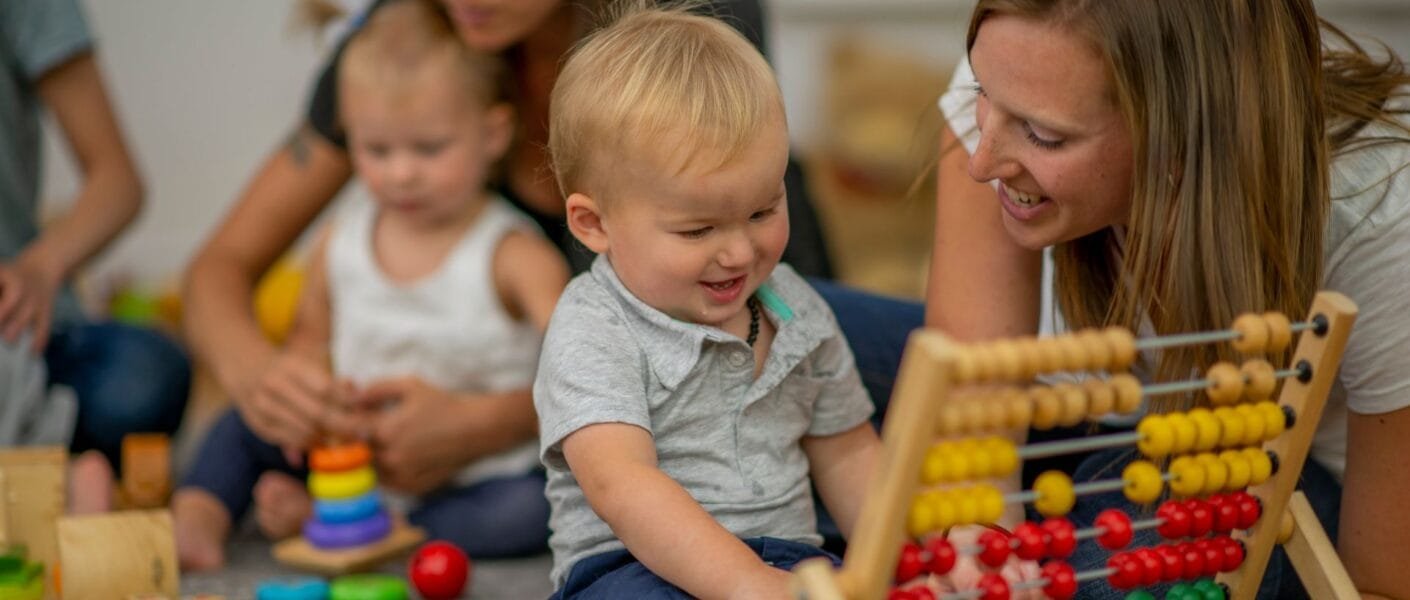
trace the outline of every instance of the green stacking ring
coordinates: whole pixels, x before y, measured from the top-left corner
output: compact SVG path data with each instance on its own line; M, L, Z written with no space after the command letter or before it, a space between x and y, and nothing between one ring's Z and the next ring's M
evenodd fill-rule
M330 592L330 600L407 600L409 594L406 582L399 577L388 575L365 574L340 577L332 581Z

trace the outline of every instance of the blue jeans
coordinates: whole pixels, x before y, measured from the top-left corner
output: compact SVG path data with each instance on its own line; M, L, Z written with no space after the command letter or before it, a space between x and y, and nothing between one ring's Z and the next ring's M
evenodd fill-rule
M181 423L189 394L191 378L190 362L185 352L166 336L153 330L115 323L76 323L59 326L52 334L44 353L50 384L61 384L73 388L78 400L77 422L71 445L71 451L100 450L120 473L121 440L126 434L150 432L173 434Z
M594 555L580 560L572 566L561 589L551 596L551 600L575 600L627 598L641 600L671 600L692 598L688 594L653 573L626 550L617 550ZM767 565L788 571L801 561L817 557L827 557L836 565L842 564L838 557L817 547L802 543L766 537L743 540Z
M549 505L544 495L545 476L541 470L522 475L481 481L466 487L437 490L421 498L420 505L406 517L411 524L425 528L432 537L452 542L473 558L497 558L535 554L547 549ZM181 483L182 488L199 488L212 494L224 505L233 522L239 522L251 506L254 484L267 471L281 472L299 479L307 479L307 468L295 468L286 461L280 449L259 439L232 408L218 420L207 435L190 470Z

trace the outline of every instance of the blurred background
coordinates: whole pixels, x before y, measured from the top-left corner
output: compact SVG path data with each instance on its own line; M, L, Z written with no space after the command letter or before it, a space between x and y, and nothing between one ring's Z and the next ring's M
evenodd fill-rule
M337 23L320 39L290 27L292 2L281 0L242 2L205 0L83 0L108 88L147 184L147 208L133 228L87 270L80 286L88 303L101 312L118 300L120 310L151 311L149 300L165 298L159 309L170 316L179 312L171 296L183 266L231 204L261 161L302 117L314 75L346 23ZM931 225L933 186L922 179L933 156L940 121L934 105L961 53L970 0L767 0L771 57L783 86L796 153L806 166L840 279L860 287L917 299L923 291ZM1316 0L1322 14L1351 33L1373 35L1410 57L1410 0ZM50 124L46 137L44 195L48 209L61 208L77 187L73 165ZM355 12L365 0L343 0Z

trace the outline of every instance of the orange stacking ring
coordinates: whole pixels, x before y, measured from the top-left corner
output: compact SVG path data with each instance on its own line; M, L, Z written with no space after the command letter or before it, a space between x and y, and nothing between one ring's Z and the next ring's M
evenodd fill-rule
M347 471L370 464L371 456L370 448L364 443L358 442L328 446L315 447L311 452L309 465L312 471L331 472Z

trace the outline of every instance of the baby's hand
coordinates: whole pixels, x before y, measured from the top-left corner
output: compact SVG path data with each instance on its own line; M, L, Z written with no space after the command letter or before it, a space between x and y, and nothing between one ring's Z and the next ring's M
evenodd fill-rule
M938 579L934 584L935 590L946 593L970 590L977 587L981 578L993 569L981 565L976 554L960 552L954 566L947 575ZM1039 565L1033 561L1025 561L1011 555L998 573L1011 584L1038 579L1042 576ZM957 550L976 545L980 535L988 529L982 526L960 526L952 529L947 538ZM1044 597L1039 587L1028 590L1016 591L1010 596L1014 600L1040 600Z

